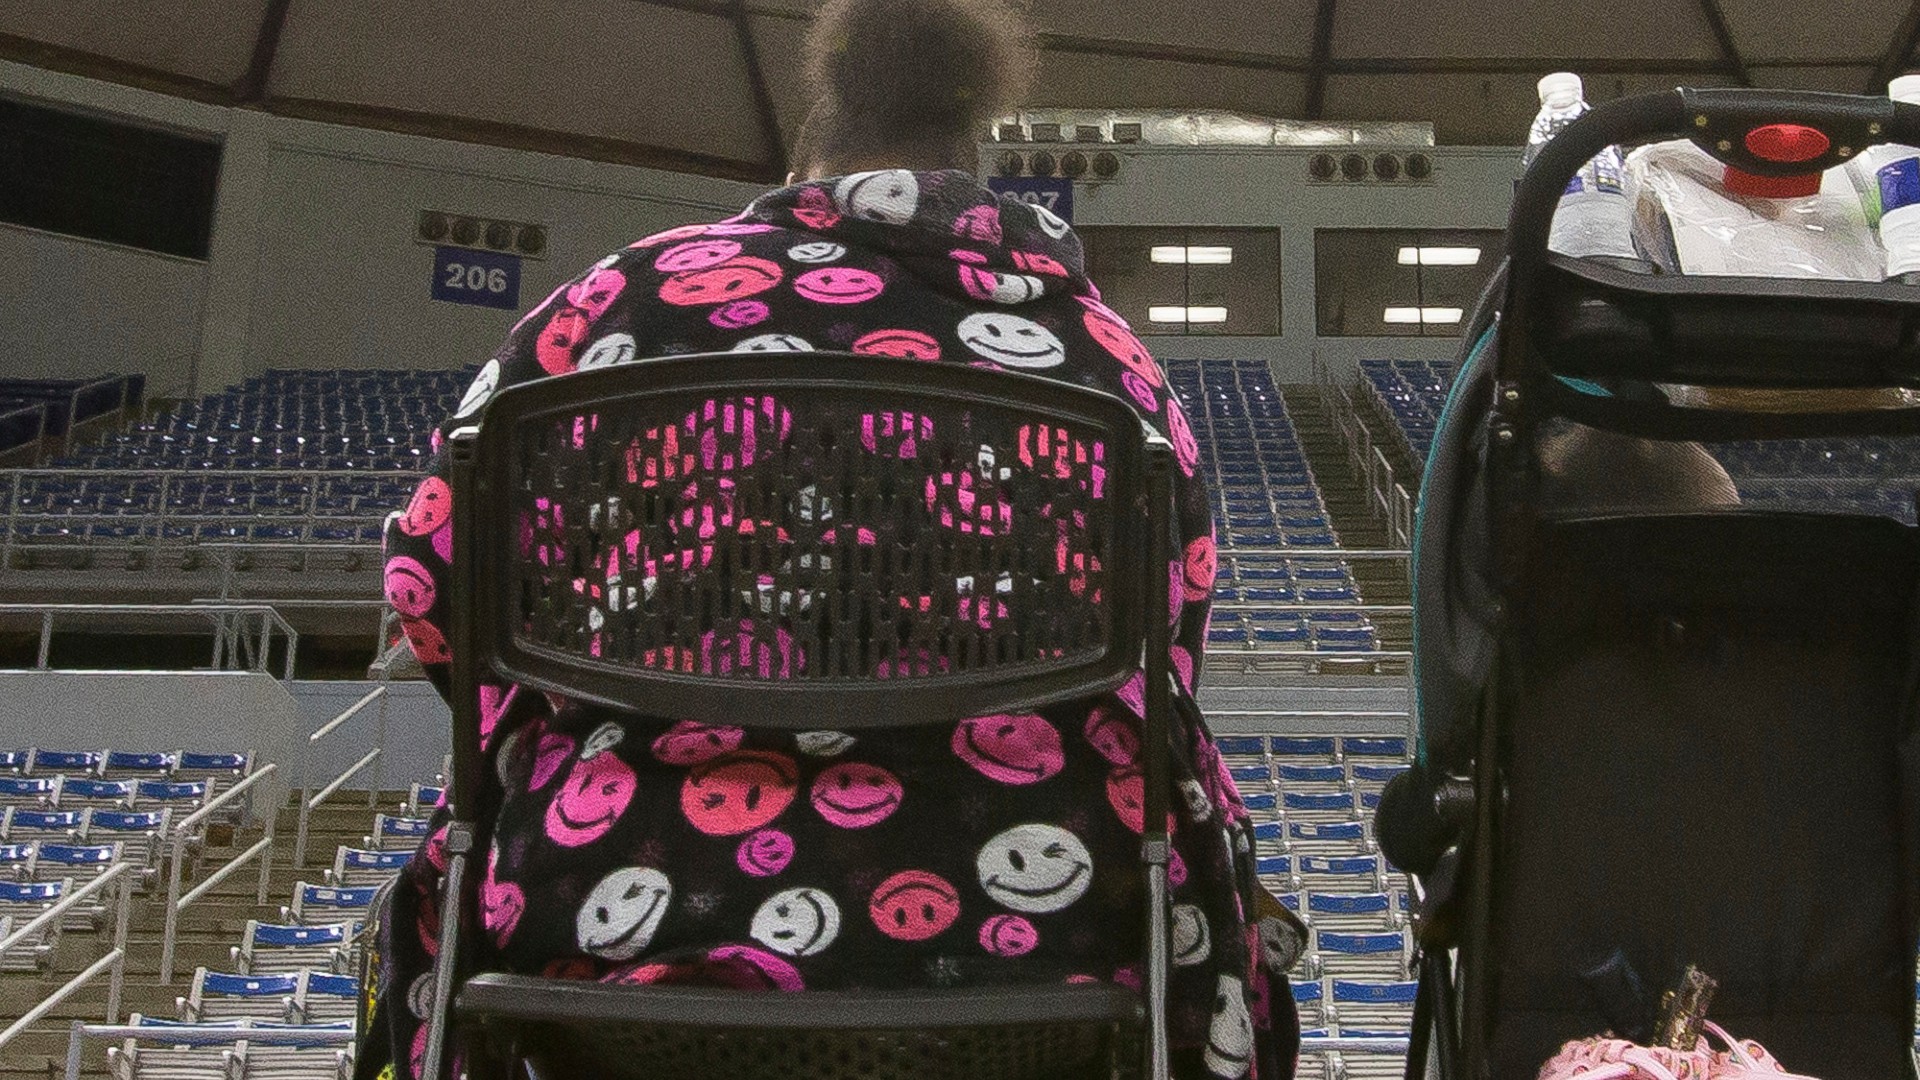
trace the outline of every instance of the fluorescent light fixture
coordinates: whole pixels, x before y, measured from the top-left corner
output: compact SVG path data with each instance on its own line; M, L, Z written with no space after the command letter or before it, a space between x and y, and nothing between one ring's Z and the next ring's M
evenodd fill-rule
M1164 324L1223 323L1227 321L1227 309L1222 306L1198 306L1188 307L1172 305L1155 305L1149 307L1149 321Z
M1389 324L1458 324L1464 316L1464 309L1448 307L1389 307L1384 310L1383 321Z
M1155 263L1168 264L1224 265L1232 263L1233 249L1229 246L1198 246L1156 245L1150 249L1150 260Z
M1397 262L1402 265L1447 266L1474 266L1479 262L1482 252L1478 247L1439 246L1431 247L1416 247L1408 246L1399 248Z

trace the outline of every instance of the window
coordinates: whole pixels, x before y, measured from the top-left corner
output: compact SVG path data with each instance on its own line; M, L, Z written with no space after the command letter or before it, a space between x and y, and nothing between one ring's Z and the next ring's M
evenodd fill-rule
M197 259L207 258L221 150L218 142L0 99L0 221Z
M1315 233L1317 333L1326 337L1377 336L1459 336L1480 291L1503 255L1503 233L1498 230L1321 230Z
M1089 227L1077 229L1086 250L1088 273L1101 290L1106 303L1144 335L1277 336L1280 332L1279 234L1275 229Z

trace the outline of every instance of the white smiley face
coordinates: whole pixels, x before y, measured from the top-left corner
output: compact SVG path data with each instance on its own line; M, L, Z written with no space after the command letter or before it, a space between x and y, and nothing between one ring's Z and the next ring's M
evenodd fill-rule
M1211 949L1210 930L1204 915L1196 905L1180 904L1173 907L1171 913L1171 938L1173 953L1173 963L1177 966L1187 966L1203 962L1210 956Z
M1029 204L1034 213L1041 230L1053 239L1061 239L1066 235L1070 228L1069 224L1045 207L1037 204Z
M822 264L834 262L845 256L848 251L843 245L829 241L813 241L795 245L787 250L787 256L794 261L805 264Z
M1284 919L1274 916L1260 918L1258 925L1260 946L1266 966L1273 972L1289 971L1304 953L1306 944L1304 936L1298 928Z
M1003 273L993 275L995 284L991 290L990 301L1005 305L1018 305L1040 298L1044 293L1044 283L1037 277L1030 275Z
M634 336L626 333L614 333L601 338L592 344L578 362L577 370L589 370L628 363L636 359L637 345Z
M913 217L918 205L919 192L917 179L911 171L895 169L854 174L843 179L835 189L835 200L843 212L855 217L897 225L906 223Z
M615 961L629 961L647 947L659 927L669 905L672 893L670 882L661 871L648 867L634 867L616 870L601 880L584 901L576 920L576 939L580 948L591 955Z
M747 338L734 345L730 351L739 352L802 352L813 351L813 346L804 339L793 335L783 334L765 334Z
M407 994L408 1007L415 1017L424 1021L432 1018L435 993L434 974L431 970L417 977L410 985Z
M1090 853L1075 834L1056 826L1038 823L1015 826L997 835L979 850L975 865L983 890L995 901L1012 910L1027 913L1050 913L1071 905L1086 893L1091 883L1093 868Z
M757 910L750 927L751 936L772 951L788 956L803 957L817 954L832 944L841 929L841 914L834 900L823 891L808 886L783 891L772 896Z
M1049 330L1034 321L1007 313L984 312L967 316L959 324L957 332L963 343L976 354L1002 366L1025 369L1042 369L1057 366L1065 361L1065 351L1060 339Z
M1187 805L1191 820L1197 823L1207 820L1212 814L1212 804L1203 787L1197 780L1189 779L1180 782L1179 787Z
M464 395L454 415L455 419L463 419L478 411L491 398L498 386L501 368L499 361L494 359L488 361L482 368Z
M1226 974L1218 977L1213 1016L1203 1057L1206 1066L1211 1073L1222 1078L1238 1078L1246 1075L1252 1058L1254 1043L1254 1032L1241 981Z
M624 740L626 730L620 725L609 721L595 729L583 742L579 756L581 761L590 761L601 753L618 745Z
M837 731L824 730L798 733L795 737L797 747L801 752L811 756L826 757L833 757L845 752L854 745L855 740L851 735Z

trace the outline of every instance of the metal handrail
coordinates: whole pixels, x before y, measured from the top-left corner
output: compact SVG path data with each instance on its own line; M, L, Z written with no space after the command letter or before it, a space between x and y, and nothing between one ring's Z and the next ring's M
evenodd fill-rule
M1405 1054L1408 1050L1409 1038L1325 1036L1309 1036L1301 1038L1301 1054L1320 1052L1395 1053Z
M308 749L335 731L373 702L378 701L380 706L374 747L354 763L315 793L310 785L303 790L295 844L293 852L293 865L297 868L304 867L311 813L351 778L382 759L387 741L389 687L383 684L370 691L308 736ZM384 777L384 767L367 795L369 808L375 806Z
M271 605L227 602L208 604L38 604L0 603L0 615L37 615L41 618L36 670L48 670L55 623L58 616L107 615L125 617L175 615L214 618L216 643L222 641L228 617L261 619L260 637L262 644L251 670L267 673L268 651L265 647L276 629L288 644L281 681L290 681L293 677L299 634ZM216 646L215 666L221 670L222 650Z
M116 864L81 888L73 890L46 912L0 942L0 954L17 944L20 939L46 922L63 916L65 912L115 879L119 879L119 899L113 946L108 952L38 1003L0 1033L0 1049L104 972L111 968L106 1019L111 1023L118 1019L124 985L126 951L131 905L133 878L128 875L137 868L125 862Z
M304 1029L255 1027L245 1020L232 1024L171 1024L163 1026L108 1024L89 1024L77 1020L72 1023L64 1080L80 1080L84 1043L89 1040L149 1039L174 1044L197 1046L246 1043L266 1045L352 1044L358 1035L350 1026L317 1025Z
M278 764L269 763L257 769L176 824L170 841L169 874L166 916L160 970L160 982L166 984L172 981L180 912L237 869L263 852L269 856L261 861L256 896L256 903L265 903L271 865L271 854L277 814L267 814L265 837L226 864L184 897L181 893L181 876L187 842L194 828L214 812L232 801L265 777L278 771Z

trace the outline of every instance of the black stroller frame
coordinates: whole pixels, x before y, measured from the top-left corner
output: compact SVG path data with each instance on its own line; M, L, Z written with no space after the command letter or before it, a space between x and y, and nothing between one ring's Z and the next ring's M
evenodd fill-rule
M1840 165L1873 144L1920 145L1920 108L1869 98L1799 92L1684 90L1607 102L1560 132L1516 187L1507 258L1475 313L1421 489L1414 553L1418 762L1388 789L1377 824L1386 854L1415 877L1421 984L1406 1075L1411 1080L1530 1080L1564 1041L1609 1031L1647 1041L1660 993L1691 962L1722 982L1712 1017L1771 1048L1790 1069L1834 1080L1913 1078L1914 957L1920 931L1920 777L1912 731L1920 669L1920 552L1916 530L1888 519L1693 506L1683 474L1707 455L1689 441L1920 433L1920 407L1861 408L1857 393L1838 411L1769 412L1673 405L1654 388L1667 384L1801 391L1920 387L1920 290L1902 284L1676 276L1549 253L1548 233L1560 195L1582 165L1606 146L1684 137L1726 164L1760 176L1802 175ZM1641 498L1594 505L1545 501L1540 437L1569 423L1646 449ZM1823 151L1789 163L1758 156L1750 133L1775 124L1814 129Z
M449 1080L463 1050L469 1076L497 1076L524 1059L555 1075L693 1076L900 1077L1088 1075L1166 1077L1168 743L1172 720L1168 624L1172 449L1122 400L1092 390L1020 374L865 355L728 353L652 360L507 389L491 402L480 425L451 436L455 593L452 634L454 725L444 910L423 1076ZM1145 669L1144 775L1145 994L1108 984L911 991L777 993L680 986L615 986L476 971L479 869L488 841L477 686L486 677L647 714L720 724L741 722L800 731L946 722L1105 693ZM680 629L657 641L663 657L720 618L789 604L796 658L806 643L810 663L787 679L640 661L641 653L599 656L568 626L567 598L525 565L515 516L542 482L632 495L625 520L651 529L676 512L671 495L648 494L622 473L621 416L676 417L702 401L751 399L814 404L811 421L799 407L769 471L740 473L739 512L846 516L864 500L875 520L913 517L888 495L920 495L914 464L858 459L860 411L940 415L955 428L1006 435L1023 422L1103 444L1108 511L1087 514L1100 559L1083 591L1057 591L1046 613L1015 613L1016 630L976 636L965 619L915 628L905 644L922 655L889 678L862 661L876 641L893 642L872 614L898 608L888 582L981 580L1039 565L1018 521L993 540L901 534L891 552L885 534L871 560L849 543L783 552L766 526L683 575L689 584L646 594L623 633L653 633L640 610ZM586 467L570 473L548 460L556 433L590 417L615 431L585 440ZM780 599L740 606L738 583L773 580ZM568 557L609 541L576 531ZM964 466L988 436L979 434L965 450ZM1039 517L1016 491L1010 505Z

